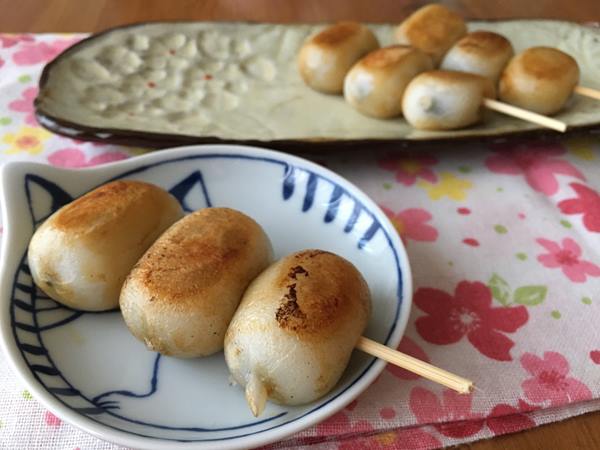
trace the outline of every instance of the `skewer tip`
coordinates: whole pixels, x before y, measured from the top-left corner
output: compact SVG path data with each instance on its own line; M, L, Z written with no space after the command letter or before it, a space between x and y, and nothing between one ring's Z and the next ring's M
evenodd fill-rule
M373 356L377 357L395 365L410 371L425 378L445 386L462 394L467 394L471 392L474 386L472 381L456 375L413 357L400 352L363 336L359 338L356 348Z
M482 389L473 384L471 385L471 389L485 394L486 392Z
M479 388L476 388L473 382L469 380L467 380L464 385L460 392L462 394L470 394L474 391L472 390L476 390Z
M266 387L256 374L257 373L252 372L246 385L245 392L245 397L253 415L257 418L262 413L265 407L268 395Z

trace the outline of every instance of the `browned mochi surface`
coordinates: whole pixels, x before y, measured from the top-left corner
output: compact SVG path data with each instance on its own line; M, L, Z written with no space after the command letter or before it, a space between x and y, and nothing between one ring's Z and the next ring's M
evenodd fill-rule
M412 80L407 87L403 99L403 108L404 116L411 125L419 129L435 130L454 129L474 124L482 118L483 104L483 98L494 98L495 90L491 80L478 75L462 72L436 70L421 73Z
M413 49L409 46L397 45L392 46L376 50L370 53L361 60L363 66L371 68L384 68L403 60L409 52Z
M401 44L410 45L419 49L430 55L436 65L440 62L443 56L452 45L468 31L462 17L442 5L436 4L432 4L423 7L416 11L403 21L396 29L394 35L397 42Z
M384 118L390 118L402 114L402 96L407 85L417 74L433 68L431 58L423 52L415 48L402 45L394 45L372 51L356 63L346 76L344 86L344 95L347 101L360 112L373 117Z
M464 36L448 51L444 57L440 67L445 70L449 70L462 71L472 73L486 77L496 83L505 67L514 54L514 50L509 40L503 36L494 32L484 31L474 31Z
M418 76L422 79L426 79L439 82L442 85L446 85L450 86L454 84L467 83L473 83L480 86L484 97L489 98L496 98L496 91L493 83L481 76L473 74L461 72L440 70L434 70L432 71L424 72Z
M225 357L232 376L241 385L246 387L246 395L255 414L260 413L265 398L284 404L303 404L314 400L331 391L344 371L356 342L364 331L370 315L371 303L368 285L357 269L347 260L330 252L311 249L288 255L269 267L250 284L229 327L225 340Z
M331 253L319 250L309 250L294 255L288 262L288 272L282 271L278 284L283 291L281 303L276 312L276 320L280 328L293 333L302 339L329 333L339 323L345 322L350 314L357 313L366 320L369 314L368 288L362 277L356 277L355 268L346 261Z
M120 288L128 273L139 258L162 232L184 214L177 200L165 191L151 184L137 181L124 180L107 183L66 205L49 218L35 233L30 246L29 257L36 283L52 298L74 308L94 310L117 307ZM67 258L73 266L65 273L63 258Z
M323 93L336 94L341 93L343 89L343 81L346 74L353 64L364 55L378 47L378 42L375 36L367 27L356 22L340 22L326 28L322 31L307 39L300 50L298 57L298 70L305 83L312 88Z
M145 342L149 348L164 354L185 357L204 356L222 350L225 331L248 283L269 264L271 256L270 242L261 227L254 220L238 211L227 208L206 208L189 215L179 221L163 234L139 261L129 276L123 288L120 301L125 321L134 335Z
M530 74L537 79L547 79L554 80L566 71L573 71L577 66L576 61L569 55L557 49L548 47L534 47L522 52L518 60L522 66L524 71Z
M455 46L467 53L473 53L478 54L485 53L493 57L498 54L502 54L508 49L512 47L509 40L503 36L496 33L482 30L480 30L469 33L457 42Z
M325 29L314 37L313 42L320 45L332 46L337 45L347 40L358 32L360 31L361 25L356 22L341 22L333 26Z
M154 185L138 181L114 181L99 187L68 204L56 215L53 225L59 230L77 235L88 240L90 244L100 247L106 245L106 239L115 228L151 221L157 222L160 218L159 212L168 202L168 197ZM115 242L113 235L110 240L112 245L124 244L126 242ZM139 242L143 241L147 236L139 236Z
M558 49L546 47L532 47L515 56L508 64L500 79L499 94L501 100L542 114L553 114L561 110L571 95L574 88L579 81L579 68L574 58Z

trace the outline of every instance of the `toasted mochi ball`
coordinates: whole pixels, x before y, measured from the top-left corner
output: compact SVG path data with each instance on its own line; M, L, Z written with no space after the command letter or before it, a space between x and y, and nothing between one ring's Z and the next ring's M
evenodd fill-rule
M325 29L319 33L307 39L300 51L298 58L298 66L300 74L305 83L312 88L323 93L334 94L342 94L344 78L354 63L364 55L380 46L374 34L365 26L355 22L340 22Z
M390 118L402 114L402 96L407 85L417 74L433 68L430 57L418 49L406 46L397 45L375 50L357 62L346 76L344 84L344 95L349 104L362 113L369 116L380 118Z
M160 188L151 184L135 181L116 181L104 185L86 194L58 210L39 227L32 237L28 251L28 258L32 276L37 286L54 300L72 308L89 311L109 310L118 306L119 293L126 276L137 261L160 234L184 214L176 198Z
M441 69L446 70L467 72L483 76L490 79L495 85L498 81L501 74L509 60L513 57L514 53L513 47L509 40L499 34L487 31L476 31L468 34L462 38L446 53L440 67Z
M260 414L268 398L279 404L294 405L312 402L329 392L336 384L346 367L353 349L366 326L370 315L371 303L368 285L359 272L350 262L335 254L319 250L305 250L287 256L272 265L253 281L249 287L228 329L225 340L225 358L233 379L246 388L246 397L254 415Z
M499 96L502 101L542 114L551 115L561 110L571 95L579 80L579 68L574 58L567 54L557 49L546 47L534 47L528 49L516 56L511 60L501 76L499 87Z
M272 253L270 241L259 224L249 217L238 211L226 208L207 208L194 212L177 222L166 231L143 256L128 276L121 293L120 300L121 311L129 330L151 350L167 355L185 358L205 356L222 350L225 332L247 286L271 261Z
M426 130L450 130L469 126L479 121L482 117L483 97L491 98L495 97L495 91L493 85L489 79L469 73L437 70L422 73L413 79L406 89L403 100L403 112L407 121L416 128Z
M464 20L457 14L442 5L436 4L432 4L423 7L416 11L403 21L396 29L394 33L394 37L398 43L415 47L425 52L431 56L435 65L437 66L448 49L452 47L456 41L466 34L467 30Z

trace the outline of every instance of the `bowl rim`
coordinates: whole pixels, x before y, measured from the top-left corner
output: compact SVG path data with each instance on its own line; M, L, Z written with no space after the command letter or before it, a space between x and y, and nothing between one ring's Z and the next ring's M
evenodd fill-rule
M406 250L388 218L378 205L357 186L331 170L303 158L265 148L223 144L210 144L178 147L89 168L77 169L63 169L36 162L10 162L3 166L0 173L2 198L1 206L4 231L2 240L0 265L2 272L0 276L0 293L9 293L13 283L12 276L6 266L15 266L22 256L14 250L16 240L15 235L23 231L15 231L10 219L10 211L17 206L10 187L16 179L21 179L27 169L35 168L52 174L52 179L65 175L77 177L87 173L106 174L106 182L114 178L117 169L121 169L118 177L149 164L164 163L188 156L212 154L216 156L235 153L244 158L252 157L275 160L311 171L340 185L362 203L379 221L391 247L396 254L401 272L401 302L396 320L392 325L386 343L394 348L398 345L404 333L409 318L412 301L412 275ZM289 422L272 429L263 430L248 436L235 437L229 440L179 441L139 436L131 432L118 430L93 420L63 404L48 392L44 386L35 379L29 367L22 357L16 345L9 326L0 326L0 346L13 372L41 404L62 419L85 432L103 440L130 447L152 449L174 448L197 449L228 449L253 447L277 441L320 422L337 412L357 397L372 383L385 367L385 362L374 358L357 378L342 392L314 410L310 410ZM7 298L8 308L0 308L0 325L10 324L10 303Z

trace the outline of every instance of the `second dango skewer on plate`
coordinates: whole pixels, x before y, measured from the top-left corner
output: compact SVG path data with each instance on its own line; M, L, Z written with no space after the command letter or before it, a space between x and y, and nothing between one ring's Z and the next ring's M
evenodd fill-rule
M436 65L441 63L441 69L466 71L490 78L495 83L504 67L514 53L512 46L506 38L495 33L481 31L467 34L467 27L460 16L442 5L434 4L420 8L403 21L396 29L394 35L397 42L415 47L430 55ZM443 92L430 92L433 96L429 104L430 110L422 112L430 116L429 124L446 122L444 129L455 129L473 124L473 111L474 100L478 100L486 108L563 132L566 130L566 123L509 105L497 101L493 98L479 96L454 104L451 109L464 117L464 121L454 120L444 121L443 117L435 119L436 109L432 109L436 96L438 105L442 102L447 104L450 99L442 100L439 95L445 95L456 99L459 92L452 93L453 88L465 93L465 86L474 86L472 80L468 82L469 77L437 74L428 77L429 81L454 79L454 83L444 83ZM487 94L493 93L489 88ZM414 122L410 124L419 128ZM475 94L477 89L470 91Z
M445 70L454 70L477 74L486 77L499 84L498 93L500 100L509 104L526 109L539 114L552 115L563 109L573 93L600 100L600 91L587 87L578 85L580 74L579 66L574 58L559 49L547 47L535 47L529 48L515 56L510 41L500 34L487 31L475 31L460 39L445 55L440 67Z
M436 70L426 70L432 66L421 58L427 56L418 50L409 47L393 46L377 50L357 62L346 76L344 87L345 98L354 108L365 115L382 118L389 118L404 115L405 119L417 129L436 130L450 130L469 126L481 120L483 107L560 131L567 130L564 122L510 105L495 100L496 91L492 82L487 78L463 72Z
M460 39L445 55L441 65L443 70L453 70L475 74L488 78L498 85L498 96L504 102L542 115L552 115L561 110L569 99L579 80L579 67L572 57L557 49L546 47L536 47L530 48L515 56L510 41L500 34L486 31L475 31Z
M572 93L600 100L600 90L578 85L579 69L575 60L561 50L544 47L536 47L526 50L512 59L514 52L512 45L508 39L497 33L482 30L467 33L465 24L460 16L441 5L436 4L423 7L413 13L396 28L394 35L397 42L418 48L430 55L435 63L440 63L440 69L468 72L490 78L496 84L505 68L509 70L509 76L520 78L518 92L505 93L508 89L500 87L499 94L501 100L519 106L540 114L552 114L552 108L537 108L539 101L534 97L549 94L548 104L557 103L563 106ZM506 110L506 112L519 114L518 111L503 107L490 101L488 107ZM533 63L524 67L524 63L529 60ZM573 82L575 73L578 79ZM542 104L547 103L541 99Z
M308 39L300 51L298 62L300 72L305 82L313 89L329 93L337 93L344 79L342 75L347 78L343 85L346 100L363 114L385 118L393 117L401 114L402 97L411 77L432 68L433 64L428 64L423 51L400 46L394 46L376 50L375 55L365 57L365 61L360 60L369 50L378 45L373 35L362 25L345 22L333 25ZM566 125L562 122L489 99L481 97L475 97L485 107L540 124L561 131L566 130ZM461 28L455 25L447 27L450 32L449 42L436 51L435 55L446 50L462 34L453 30ZM446 125L443 129L451 129L467 126L476 122L470 118L465 122L455 121L450 128ZM431 99L428 114L435 114L436 110L430 108L437 100ZM471 111L464 111L464 116L472 116ZM456 87L456 83L446 86L446 89ZM440 36L435 36L434 42L440 41ZM473 102L468 100L465 106L471 106ZM403 23L399 28L409 29ZM432 54L433 50L429 47L428 54ZM454 107L462 107L461 102Z

